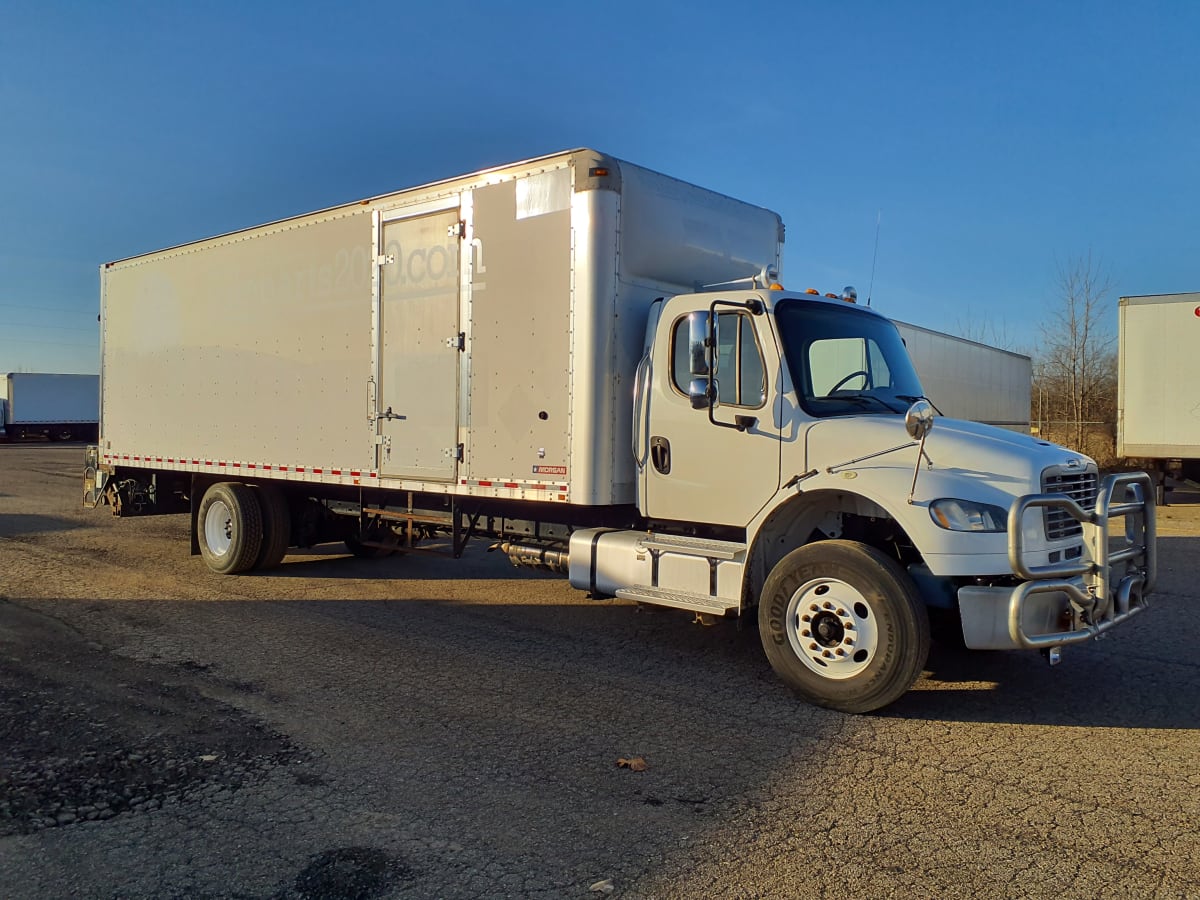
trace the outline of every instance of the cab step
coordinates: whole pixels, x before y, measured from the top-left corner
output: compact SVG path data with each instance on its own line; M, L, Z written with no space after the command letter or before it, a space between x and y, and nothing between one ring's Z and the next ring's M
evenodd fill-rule
M650 604L687 610L713 615L721 616L738 609L739 601L720 597L715 597L670 590L644 585L636 585L631 587L616 590L615 594L618 598Z
M657 534L649 534L641 542L646 549L707 558L725 560L736 559L747 550L745 543Z

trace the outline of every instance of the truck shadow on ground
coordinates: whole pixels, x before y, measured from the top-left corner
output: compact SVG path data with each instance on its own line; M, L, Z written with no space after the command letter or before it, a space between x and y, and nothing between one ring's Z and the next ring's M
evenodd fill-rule
M355 557L341 545L324 545L309 549L295 549L289 553L282 565L272 569L250 574L257 579L281 578L286 579L304 578L390 580L452 580L462 578L484 578L505 581L533 578L562 579L560 575L512 566L502 553L488 553L483 541L470 545L461 558L453 559L447 547L437 553L432 549L405 551L375 559Z
M1200 668L1195 663L1146 656L1143 649L1114 635L1100 644L1067 649L1062 663L1052 669L1034 652L976 652L935 646L924 678L907 695L877 715L886 718L1034 725L1192 730L1200 728Z
M0 514L0 537L21 540L36 540L40 534L61 532L79 529L84 526L78 521L59 516L21 513L22 514Z

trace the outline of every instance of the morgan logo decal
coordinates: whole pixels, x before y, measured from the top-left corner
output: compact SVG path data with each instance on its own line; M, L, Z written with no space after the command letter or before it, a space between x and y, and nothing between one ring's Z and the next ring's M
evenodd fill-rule
M535 465L531 468L534 475L540 475L567 476L567 467L563 466L541 465Z

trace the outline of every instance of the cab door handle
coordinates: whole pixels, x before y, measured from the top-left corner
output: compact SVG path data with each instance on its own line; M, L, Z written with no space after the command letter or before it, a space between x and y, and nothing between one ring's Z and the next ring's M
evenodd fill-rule
M669 474L671 467L670 445L668 439L658 436L652 436L650 440L650 451L651 461L655 469L661 474L665 475Z

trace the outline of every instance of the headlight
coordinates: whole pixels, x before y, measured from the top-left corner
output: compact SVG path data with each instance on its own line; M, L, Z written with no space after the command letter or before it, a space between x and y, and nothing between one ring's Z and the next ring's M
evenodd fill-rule
M948 530L970 532L1003 532L1007 530L1007 509L997 506L957 499L946 498L935 501L930 506L930 514L935 523Z

